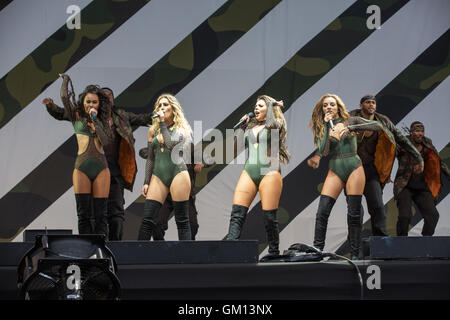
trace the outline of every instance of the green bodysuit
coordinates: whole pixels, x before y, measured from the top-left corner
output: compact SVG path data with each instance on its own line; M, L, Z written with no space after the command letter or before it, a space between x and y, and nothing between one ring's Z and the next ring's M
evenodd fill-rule
M180 143L182 148L185 145L183 136L180 133L178 141L173 142L172 136L176 135L175 131L170 132L163 121L159 123L161 133L163 137L164 143L161 144L157 139L157 133L154 137L151 142L148 142L148 155L146 165L146 172L144 184L150 184L150 181L152 174L158 177L163 183L163 184L169 188L175 176L180 172L188 168L180 153L180 163L177 164L172 161L171 154L175 146Z
M330 155L329 168L345 183L353 171L361 165L361 161L357 153L357 137L353 134L344 134L339 140L329 135L329 123L325 125L323 138L317 141L318 149L316 154L322 157L325 156ZM347 120L347 128L351 131L378 131L382 129L382 126L377 121L367 120L361 117L349 117ZM343 121L343 119L339 118L332 121L335 125Z
M273 106L270 102L267 112L265 122L254 122L250 123L246 130L245 141L245 146L248 147L249 153L244 169L258 188L261 181L268 172L272 170L278 170L280 173L280 168L279 161L275 168L271 168L272 163L271 154L271 129L280 130L282 123L274 117ZM255 136L252 129L255 125L265 124L265 127L259 131L259 133ZM279 152L272 157L279 160Z
M76 111L76 105L75 101L70 101L68 86L70 79L67 75L63 75L63 83L61 89L61 99L63 103L65 111L69 120L72 122L74 128L75 134L81 134L89 137L89 142L85 151L81 154L77 156L75 163L75 169L79 170L85 174L93 182L101 171L108 167L105 155L98 151L95 145L95 139L97 136L103 146L110 143L111 138L107 135L103 125L98 119L92 122L95 128L95 132L91 133L87 118L77 116Z

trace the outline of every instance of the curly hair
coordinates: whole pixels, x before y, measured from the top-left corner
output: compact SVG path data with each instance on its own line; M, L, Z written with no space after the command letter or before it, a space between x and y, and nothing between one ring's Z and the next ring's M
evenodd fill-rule
M323 112L323 103L324 99L330 97L335 99L338 107L338 116L344 120L348 119L350 116L346 109L345 105L341 98L335 94L331 94L327 93L322 96L316 104L313 110L312 117L309 126L312 130L314 134L314 143L317 147L317 141L323 137L325 124L323 120L325 115Z
M109 128L108 122L111 116L111 107L109 99L98 85L88 85L85 89L79 96L76 108L76 111L79 117L89 120L90 118L89 114L85 110L84 105L84 101L87 94L94 94L98 96L99 100L98 119L102 122L105 129Z
M280 153L279 158L281 162L285 163L289 163L290 159L290 154L287 149L286 143L287 133L287 124L284 116L280 106L275 104L273 107L274 114L276 121L280 124L279 133L279 151ZM262 100L266 103L267 107L277 101L275 99L267 95L261 95L257 97L256 101ZM259 124L256 118L252 118L249 122L247 128L250 129Z

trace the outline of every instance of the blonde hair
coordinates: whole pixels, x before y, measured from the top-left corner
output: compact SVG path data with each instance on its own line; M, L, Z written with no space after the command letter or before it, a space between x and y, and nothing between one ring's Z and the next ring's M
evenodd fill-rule
M309 126L312 130L314 134L314 143L317 147L317 141L323 138L325 125L323 120L325 115L323 112L323 103L324 99L330 97L335 99L338 107L338 116L346 121L350 116L346 109L345 105L341 98L335 94L331 94L327 93L322 96L316 104L313 110L312 117Z
M279 131L279 149L280 153L279 158L281 162L285 163L289 163L290 155L288 151L286 146L287 130L287 124L283 113L279 105L273 105L273 109L275 118L281 125ZM271 102L272 104L277 101L275 99L267 95L258 96L256 101L261 100L265 101L267 108ZM257 124L257 121L254 117L249 124L250 128Z
M174 114L174 118L173 120L174 124L173 129L181 133L186 139L190 139L192 135L192 131L191 127L186 119L182 108L179 102L176 97L170 94L166 93L165 94L161 94L155 102L153 114L155 115L159 109L159 101L164 98L166 98L171 106ZM160 129L159 124L159 118L155 118L152 122L152 127L154 128L155 132L159 133Z

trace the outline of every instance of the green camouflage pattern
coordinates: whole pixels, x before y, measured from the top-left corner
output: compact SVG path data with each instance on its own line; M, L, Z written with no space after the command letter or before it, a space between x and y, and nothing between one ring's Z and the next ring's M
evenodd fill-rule
M131 0L125 1L103 0L95 0L81 10L81 29L69 30L65 24L4 76L0 81L0 129L40 94L46 88L58 78L58 73L63 73L74 65L145 5L151 0Z

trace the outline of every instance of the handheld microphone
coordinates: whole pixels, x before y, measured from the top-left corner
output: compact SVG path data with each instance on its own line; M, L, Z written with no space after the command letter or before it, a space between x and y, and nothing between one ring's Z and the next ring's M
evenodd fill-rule
M329 120L329 124L332 130L334 131L334 125L331 119Z
M157 114L154 115L153 116L152 114L151 119L155 119L159 117L159 115ZM163 111L163 113L164 113L164 112Z
M246 122L247 119L245 118L241 120L232 128L235 129L241 125L242 123ZM250 119L256 116L255 115L253 112L248 113L247 115Z
M90 115L93 121L96 121L97 119L97 114L93 112L91 112Z

